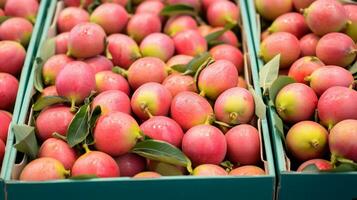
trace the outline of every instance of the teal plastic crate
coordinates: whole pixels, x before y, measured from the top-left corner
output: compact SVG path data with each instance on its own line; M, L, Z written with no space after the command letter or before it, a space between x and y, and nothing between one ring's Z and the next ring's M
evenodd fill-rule
M259 120L261 133L262 147L262 156L267 174L262 176L240 177L202 177L180 176L162 177L158 179L141 179L137 180L129 178L115 178L83 180L64 180L41 182L23 182L12 179L12 175L16 170L15 162L17 154L16 150L11 145L11 152L7 161L5 177L7 196L8 200L25 198L48 199L56 200L81 198L82 199L97 199L111 197L116 197L126 199L141 199L145 198L166 199L182 199L186 198L193 199L218 199L227 197L241 199L274 199L275 189L275 175L274 162L271 147L267 120ZM248 16L244 0L240 0L243 25L243 37L245 41L246 57L248 61L256 62L251 55L254 54L253 41L249 33L250 29ZM24 95L24 100L18 122L20 124L25 124L28 117L28 113L31 107L31 98L34 91L33 87L34 69L31 72L28 86ZM52 19L58 12L55 0L49 3L48 16L44 24L44 33L40 41L40 46L47 40L47 29L51 34L51 24L54 19ZM255 67L249 67L252 69L245 73L250 75L254 86L259 84L257 71ZM20 166L27 160L23 160L16 164ZM12 131L10 137L14 137ZM256 92L260 93L259 87Z
M342 200L350 200L357 199L357 172L333 173L299 173L295 172L290 169L290 161L285 151L283 141L274 125L276 123L273 116L275 109L272 107L268 107L269 127L270 125L271 137L273 146L273 150L275 158L275 164L277 172L277 192L276 197L283 200L287 199L291 200L310 199L329 199L333 200L337 199ZM254 1L247 1L247 8L249 12L249 17L252 31L251 34L254 40L255 53L257 69L259 70L264 64L262 60L257 57L260 45L260 36L259 17L255 10Z

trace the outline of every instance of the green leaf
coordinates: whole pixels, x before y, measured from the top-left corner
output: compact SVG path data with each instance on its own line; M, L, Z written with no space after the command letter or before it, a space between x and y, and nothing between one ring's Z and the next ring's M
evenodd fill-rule
M224 167L224 169L225 167L227 171L227 168L229 172L230 171L233 169L234 165L228 160L225 161L221 163L220 162L220 166Z
M26 154L27 155L31 158L36 158L39 149L36 138L35 132L35 128L30 126L24 125L14 125L12 129L14 133L16 141L16 143L14 146L18 151Z
M248 85L248 89L253 96L255 105L255 114L261 119L265 119L266 113L266 106L262 98L258 95L256 93L254 89L251 85Z
M0 16L0 24L1 24L8 19L12 17L8 16Z
M99 177L93 174L93 175L91 174L87 174L89 175L84 175L72 176L67 179L76 180L83 180L97 178Z
M85 140L89 133L89 122L88 124L90 110L90 106L88 104L84 104L86 105L81 106L69 125L67 135L67 143L72 147L73 147L78 144Z
M209 65L214 62L213 58L209 57L203 64L199 66L199 67L196 71L194 75L194 83L195 83L197 88L199 88L197 84L198 84L198 79L199 75L203 69Z
M208 42L208 46L211 47L216 46L222 44L226 44L222 41L218 40L213 40Z
M279 76L272 84L270 88L269 89L269 97L270 99L274 104L276 96L281 89L285 86L292 83L295 83L295 80L292 78L288 76Z
M174 146L166 142L155 140L145 140L137 143L131 151L131 152L152 160L163 162L170 164L175 165L186 167L189 172L192 172L192 166L191 162L187 156L183 154L181 150Z
M208 44L209 43L212 41L216 40L221 36L227 31L231 29L237 25L237 23L227 23L223 29L219 30L209 34L206 36L205 37L205 38Z
M64 97L56 96L46 96L38 99L33 106L33 110L36 111L40 111L46 107L56 104L59 104L66 103L70 102L70 100Z
M171 66L171 70L172 69L178 72L183 73L187 70L187 65L179 64Z
M336 166L336 167L329 170L321 170L321 172L337 172L335 173L346 172L357 171L357 167L353 164L349 163L343 163Z
M304 172L319 172L320 171L316 165L315 163L312 163L308 165L301 171Z
M128 0L126 5L126 9L128 13L133 13L133 4L132 0Z
M283 121L282 120L279 116L275 111L271 112L273 113L273 120L274 120L273 122L275 130L280 136L284 142L285 143L284 127Z
M102 112L100 106L96 106L92 112L90 117L89 120L90 133L88 135L85 140L85 143L88 145L93 145L95 143L93 135L94 129L95 126L98 119L101 115Z
M197 14L194 8L190 6L183 4L177 4L173 5L168 5L163 8L160 13L160 15L165 16L185 15L197 15Z
M278 54L271 60L261 68L259 73L260 81L260 87L264 88L263 89L263 95L267 95L268 94L268 90L272 84L277 78L279 73L279 66L280 58L280 54Z
M90 4L88 5L87 10L89 13L92 13L95 9L97 7L101 4L101 1L99 0L95 0Z
M357 60L349 69L349 71L353 74L357 74Z
M201 54L194 57L187 65L187 70L183 73L186 75L192 75L196 74L197 70L202 66L204 65L212 59L211 55L207 52L205 52Z

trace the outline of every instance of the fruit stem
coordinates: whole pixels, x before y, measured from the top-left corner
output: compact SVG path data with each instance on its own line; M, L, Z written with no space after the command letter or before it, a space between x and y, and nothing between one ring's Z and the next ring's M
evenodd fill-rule
M333 128L333 124L331 123L329 123L328 126L328 131L329 131Z
M337 161L337 156L333 153L332 152L330 161L333 167L336 167Z
M236 123L238 117L238 113L236 112L231 112L229 115L230 122L234 124Z
M199 94L200 96L205 97L205 93L204 90L201 90Z
M86 143L85 142L82 146L84 149L86 153L87 153L91 151Z
M311 81L311 76L306 76L304 79L304 81L309 82Z
M112 68L112 70L113 72L121 75L126 78L128 77L128 72L124 69L120 67L116 66Z
M149 118L152 118L153 116L150 111L148 107L145 103L142 103L141 105L140 103L140 107L143 112L149 116Z
M316 149L319 147L319 142L315 139L313 140L311 140L310 143L313 148Z
M68 141L67 140L66 136L60 134L56 132L55 132L51 135L55 138L60 139L64 141Z
M71 171L69 170L64 170L64 173L65 177L69 177L71 173Z
M206 119L204 123L205 125L209 125L213 123L215 120L214 114L212 113L213 114L209 114Z
M71 101L71 105L70 112L74 113L78 110L77 109L75 105L76 101L75 103L75 99L72 98Z

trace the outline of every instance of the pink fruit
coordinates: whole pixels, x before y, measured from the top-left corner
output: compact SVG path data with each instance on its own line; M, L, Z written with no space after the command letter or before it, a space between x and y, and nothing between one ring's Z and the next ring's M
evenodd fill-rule
M328 140L328 133L326 129L318 123L311 121L301 121L292 126L288 132L286 136L286 140L287 148L290 152L297 160L304 161L316 158L319 158L323 156L327 148Z
M90 17L90 21L99 25L103 28L108 35L121 32L125 27L129 18L128 14L124 8L121 5L113 3L104 3L97 7L93 12Z
M157 58L153 57L145 57L139 59L132 64L128 70L128 81L132 89L136 89L145 83L152 82L162 83L163 81L167 76L166 64L164 62Z
M293 5L292 0L255 0L255 4L257 11L263 18L271 21L275 19L281 15L289 12L293 9Z
M163 116L154 116L146 121L140 125L140 128L144 134L153 139L167 142L179 148L181 147L181 145L182 139L184 134L180 126L175 121L170 118Z
M145 37L152 33L155 33L160 32L162 27L161 22L159 16L149 13L137 13L132 16L129 21L127 25L127 32L129 36L133 38L136 42L140 43Z
M146 159L135 154L131 153L126 153L128 154L125 154L116 158L115 159L120 170L120 175L123 177L131 177L145 170L146 166Z
M317 107L318 111L318 115L321 124L325 125L329 130L337 123L344 120L349 119L357 119L357 104L355 103L357 100L357 92L349 88L337 86L328 89L322 94L318 102L318 106Z
M12 41L0 41L0 58L1 56L0 63L0 72L3 72L11 74L16 76L20 73L25 60L26 54L24 47L20 44L16 42Z
M0 163L1 165L5 154L5 147L6 147L3 141L1 139L0 142Z
M236 67L239 72L242 72L244 67L243 59L243 55L241 51L237 48L233 46L225 44L220 44L222 45L218 45L210 49L210 53L214 59L215 60L227 60L232 62Z
M24 181L45 181L61 179L65 179L66 176L69 175L69 172L65 170L63 164L59 161L53 158L45 157L41 158L38 158L32 161L25 166L20 175L19 180Z
M3 2L1 2L1 0L0 1L0 12L0 16L5 16L5 14L3 10L4 9L1 9L3 6L4 5L1 5ZM4 1L5 0L3 0L3 1Z
M316 47L320 38L321 37L319 37L312 33L306 35L300 39L300 44L301 52L302 56L316 56Z
M192 7L197 11L199 11L201 8L201 0L169 0L166 2L170 5L182 4L187 5Z
M66 7L81 7L86 8L94 1L92 0L64 0L64 3Z
M331 87L336 86L348 87L352 85L354 81L354 79L351 73L347 70L341 67L337 66L324 66L317 69L307 78L310 82L310 86L315 92L318 96L322 95L327 89Z
M57 28L59 32L67 32L71 31L72 28L81 23L89 22L90 17L87 11L81 8L77 7L66 7L68 8L64 8L59 14L57 21Z
M310 83L307 81L307 77L308 77L316 70L324 66L324 62L323 64L317 57L310 56L306 56L299 59L293 63L289 70L288 75L289 76L295 79L296 82L308 84Z
M237 87L239 87L243 88L248 89L248 87L247 83L243 77L239 76L238 78L238 82Z
M57 133L65 136L67 133L68 126L69 126L74 116L74 114L70 112L70 108L65 106L54 106L46 109L41 112L37 118L36 121L37 136L43 141L47 140L47 139L52 137L52 134L56 132Z
M306 161L303 163L298 167L297 172L303 172L309 171L311 170L305 168L308 167L308 166L314 164L317 169L320 170L329 170L333 168L332 164L328 161L323 159L313 159ZM330 139L330 136L329 137Z
M321 59L325 64L330 65L339 65L337 66L345 67L349 65L355 60L357 53L357 46L352 39L348 36L342 33L329 33L321 38L318 43L316 49L316 53L317 57ZM335 45L338 44L340 45Z
M141 172L133 176L133 178L139 179L142 178L158 178L162 176L159 174L160 173L149 171L144 171L146 172Z
M281 15L276 19L275 19L271 26L270 26L268 30L272 33L277 32L286 32L290 33L294 35L298 38L300 38L309 32L309 28L305 22L304 16L298 13L292 12Z
M102 71L112 70L113 66L113 63L107 58L101 55L100 55L84 60L84 62L91 66L94 70L95 74Z
M197 90L196 85L192 76L186 75L177 74L173 74L169 76L162 82L163 86L171 92L172 97L174 97L179 93L185 91L197 92Z
M42 70L42 76L45 84L48 85L54 85L56 81L56 78L61 70L69 63L73 61L73 59L64 54L60 54L50 57L44 64Z
M0 110L0 140L1 140L5 143L7 139L8 130L12 119L12 115L6 111ZM1 158L0 160L2 160Z
M92 109L93 109L98 106L100 106L101 107L102 115L105 115L114 112L121 112L129 114L131 113L130 100L128 96L124 93L120 91L116 90L108 90L103 92L102 92L97 96L94 99L92 103Z
M156 0L152 1L145 1L138 5L138 7L136 9L135 13L150 13L159 16L161 11L165 6L163 2ZM163 19L164 18L161 18L161 22Z
M249 123L254 115L255 106L253 97L251 93L247 90L243 88L235 87L227 90L220 94L217 99L214 106L214 110L216 119L218 120L232 125L245 123Z
M131 101L131 105L132 109L136 116L142 119L147 119L152 116L163 116L167 115L169 111L172 98L170 91L166 89L163 85L154 82L150 82L142 85L136 90L132 96Z
M265 62L267 62L274 58L275 56L279 54L281 55L280 60L280 68L288 68L293 62L299 58L301 52L299 40L293 35L291 33L283 32L278 32L270 35L261 43L260 50L260 55L264 61Z
M111 34L107 39L108 42L107 47L107 57L111 59L114 65L119 66L125 69L128 69L131 64L136 60L141 57L140 51L138 46L136 42L131 38L123 34Z
M215 1L208 7L206 16L208 21L211 26L216 27L223 27L228 23L234 22L238 22L240 17L239 9L238 9L237 5L232 2L228 1Z
M285 121L291 123L295 123L301 121L310 119L310 118L314 113L317 105L318 99L315 93L311 88L304 84L300 83L292 83L287 85L281 89L278 93L276 97L275 102L276 109L280 117Z
M76 152L65 142L62 140L54 138L50 138L46 140L45 140L43 144L41 146L39 150L38 157L48 157L53 158L61 162L65 168L66 169L71 169L74 163L77 158Z
M103 29L99 25L92 23L82 23L75 26L70 32L68 44L68 51L70 55L79 58L87 58L95 56L100 54L104 51L105 45L105 41L106 35Z
M230 61L224 60L219 60L203 69L200 74L198 78L198 87L201 94L211 99L216 99L220 94L228 89L232 88L237 86L238 80L238 72L235 66Z
M204 37L200 35L200 33L196 30L187 30L179 33L174 36L174 40L176 51L179 54L183 54L191 56L195 56L207 51L207 43Z
M200 124L204 124L213 114L213 110L211 106L208 101L204 98L193 92L186 92L186 91L177 94L173 99L171 105L171 115L172 119L176 121L185 131L195 126Z
M270 34L269 30L267 29L261 33L261 41L265 40Z
M264 175L266 174L264 170L259 167L251 165L245 165L247 166L243 166L236 168L229 172L229 175L236 176L257 176Z
M297 11L301 11L303 9L307 8L315 1L317 0L292 0L293 2L293 4L295 8Z
M213 30L212 32L213 28L212 27L208 25L203 24L199 26L198 29L199 33L203 36L205 37L209 34L213 32ZM214 29L219 29L221 27L218 27Z
M7 20L0 25L0 40L9 40L16 41L20 43L24 46L27 46L30 40L33 28L32 24L27 20L23 18L18 17L14 17Z
M162 33L152 33L144 38L141 43L140 46L140 50L143 56L146 57L150 56L159 58L165 62L174 55L175 49L174 41L168 36Z
M52 96L58 96L57 89L56 91L56 86L54 85L50 86L49 86L43 89L42 93L41 91L41 96L39 97Z
M140 129L137 123L134 118L127 114L120 112L113 112L106 115L101 116L97 122L94 131L95 146L97 150L104 152L112 156L117 156L122 155L129 152L134 145L135 145L137 140L140 136Z
M120 176L120 170L117 164L113 158L107 154L99 151L89 151L78 158L75 162L72 168L71 173L72 176L87 175L94 175L101 178L113 177L117 177Z
M217 38L217 41L221 42L225 44L231 45L235 47L238 47L239 44L238 39L236 35L233 31L229 30L225 32L224 32L221 36ZM220 27L215 27L217 28L213 28L210 33L211 33L222 30L224 28Z
M202 0L202 4L203 10L205 10L206 11L211 4L217 1L224 1L222 0Z
M204 164L197 166L193 171L193 176L227 176L228 174L223 168L217 165L211 164Z
M172 66L177 65L187 65L193 58L192 56L184 55L178 54L180 55L176 55L172 57L166 62L167 66L171 68Z
M103 92L109 90L118 90L123 92L128 95L130 95L130 88L128 83L126 79L120 75L115 73L111 71L100 71L102 72L98 72L95 76L96 82L96 91L101 92Z
M227 153L230 161L234 163L238 163L241 165L252 165L257 164L260 160L260 141L259 134L258 130L254 127L250 125L246 124L242 124L234 127L228 131L225 135L227 143Z
M18 81L15 77L10 74L4 73L0 73L0 95L1 99L0 104L0 109L9 110L12 108L15 103L16 98L18 90L19 85Z
M355 141L357 140L357 120L355 119L349 119L347 120L343 120L338 123L331 129L329 137L329 145L332 155L339 156L348 159L352 160L357 163L357 145Z
M218 165L224 160L227 150L227 143L224 134L217 128L211 125L198 125L189 129L185 134L182 141L182 151L188 156L195 166L203 164L214 164Z
M35 22L36 15L39 8L39 4L37 0L7 0L5 6L5 14L8 16L21 17L29 19L31 22Z
M314 34L321 36L333 32L338 32L347 26L348 17L344 8L342 4L335 0L317 0L310 5L304 12L306 22L309 27Z
M102 4L103 3L115 3L123 6L127 6L126 5L128 1L129 0L100 0Z
M68 50L68 44L69 36L69 32L66 32L58 34L55 38L55 45L56 47L55 54L66 54Z
M191 16L185 15L180 15L176 16L170 17L166 24L164 28L164 32L172 37L173 37L179 33L188 30L192 30L190 29L196 30L197 28L197 23Z
M348 35L356 42L357 42L357 6L355 5L344 5L344 7L348 17L350 23L348 23L346 29L343 31Z

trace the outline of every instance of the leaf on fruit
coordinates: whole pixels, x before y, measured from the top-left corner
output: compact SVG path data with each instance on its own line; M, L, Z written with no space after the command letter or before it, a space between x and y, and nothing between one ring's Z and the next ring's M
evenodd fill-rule
M266 115L266 106L262 98L258 95L257 94L254 89L251 85L248 85L248 89L253 96L255 105L255 112L256 116L257 116L261 119L265 119Z
M101 4L101 1L99 0L95 0L90 4L88 5L87 10L89 13L92 13L95 9L97 7Z
M195 75L198 70L199 69L204 65L205 65L212 60L212 59L211 55L207 52L205 52L201 54L194 57L187 65L187 69L184 73L184 75Z
M337 172L335 173L346 172L357 171L357 166L356 168L355 164L347 163L342 163L338 165L334 168L327 170L321 170L321 172Z
M353 4L357 5L357 2L354 0L338 0L342 3L347 4Z
M270 99L274 104L275 100L275 99L279 91L285 86L292 83L295 83L295 80L292 78L288 76L279 76L271 85L269 89L269 97Z
M74 180L83 180L97 178L99 177L93 174L94 175L90 174L92 175L87 174L89 175L83 175L73 176L69 177L69 179Z
M168 5L166 6L161 10L160 15L165 16L185 15L197 15L197 13L193 7L183 4L176 4L174 5Z
M137 143L131 151L131 152L152 160L163 162L170 164L175 165L186 167L189 172L192 172L192 165L190 160L189 159L181 150L174 146L166 142L155 140L145 140Z
M172 69L178 72L183 73L187 70L187 65L179 64L171 66L171 70Z
M14 146L17 150L18 151L23 153L27 155L31 158L36 158L39 149L36 138L35 132L35 128L31 126L23 125L14 125L12 129L14 133L16 141L16 143Z
M312 163L308 165L301 171L304 172L319 172L320 171L316 165L315 163Z
M132 0L128 0L125 9L126 7L127 12L129 13L133 13L133 4Z
M280 54L278 54L271 60L267 63L261 68L259 73L260 81L260 87L263 88L263 95L268 95L268 90L276 79L278 78L280 62Z
M235 22L230 22L228 23L224 26L225 27L217 31L211 33L206 36L205 37L205 38L208 44L209 43L212 41L215 41L216 40L221 36L227 31L230 30L238 24Z
M1 24L8 19L12 17L8 16L0 16L0 24Z
M95 126L97 121L101 115L102 112L100 106L96 106L92 112L88 122L89 124L90 132L86 138L85 140L85 144L89 145L93 145L95 143L93 135L94 129Z
M357 60L349 69L349 71L353 74L357 74Z
M280 136L284 142L285 143L284 127L283 121L282 120L279 116L275 111L272 111L273 115L273 120L272 122L274 125L275 130Z
M45 108L52 105L65 103L69 103L70 101L70 100L64 97L58 96L44 96L46 97L41 97L34 103L33 108L34 111L40 111Z
M90 107L88 104L84 104L86 105L81 106L72 120L68 128L67 137L67 143L72 147L84 141L88 135L89 133L89 123L88 123L90 111Z

